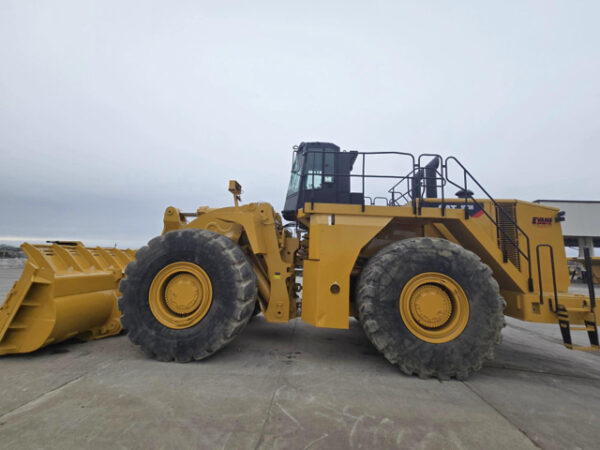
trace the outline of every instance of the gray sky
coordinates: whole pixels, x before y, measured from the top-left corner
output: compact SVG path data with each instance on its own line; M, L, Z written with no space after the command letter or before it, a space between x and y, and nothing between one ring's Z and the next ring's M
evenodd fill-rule
M330 140L347 149L431 152L458 156L496 198L600 199L600 26L600 1L413 2L283 1L222 2L180 1L0 1L0 205L0 240L74 238L93 243L139 246L161 232L164 209L171 204L189 212L200 205L223 206L232 204L226 181L236 177L245 188L244 201L267 200L282 209L291 163L291 147L301 141Z

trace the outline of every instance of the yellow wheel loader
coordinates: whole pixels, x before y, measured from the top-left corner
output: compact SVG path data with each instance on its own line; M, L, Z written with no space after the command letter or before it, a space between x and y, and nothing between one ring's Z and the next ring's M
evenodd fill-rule
M582 350L598 350L597 313L592 285L588 295L570 293L568 269L560 223L565 216L555 208L518 200L494 200L457 158L394 152L343 151L332 143L312 142L295 146L290 182L282 217L267 203L240 204L242 187L234 180L229 183L235 206L220 208L202 207L190 214L169 206L164 214L164 232L135 253L110 250L121 255L109 257L107 249L87 249L78 243L57 243L46 247L23 246L30 260L0 313L0 354L27 352L70 337L90 339L118 333L116 298L123 328L127 329L130 340L150 356L163 361L185 362L202 359L214 353L236 337L255 313L261 311L268 322L285 322L297 317L317 327L348 328L352 316L359 320L372 344L405 374L461 379L480 369L500 341L505 314L526 321L559 324L565 347ZM571 331L586 331L589 346L574 345ZM402 164L407 167L405 174L397 175ZM37 332L42 325L51 331Z

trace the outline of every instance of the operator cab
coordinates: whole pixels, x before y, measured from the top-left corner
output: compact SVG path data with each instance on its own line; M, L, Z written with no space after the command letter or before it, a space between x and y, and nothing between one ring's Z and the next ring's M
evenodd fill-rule
M303 208L306 202L348 204L363 204L364 198L363 193L351 193L351 172L355 161L358 155L356 151L341 151L339 147L333 143L317 142L302 143L295 149L290 181L282 217L289 221L295 221L297 217L297 210Z

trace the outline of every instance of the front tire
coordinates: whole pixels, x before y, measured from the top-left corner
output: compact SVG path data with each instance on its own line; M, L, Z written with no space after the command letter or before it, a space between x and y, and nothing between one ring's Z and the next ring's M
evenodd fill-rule
M371 258L361 273L358 286L357 305L360 320L368 337L373 344L392 364L396 365L406 374L415 374L421 377L435 376L441 379L457 378L464 379L469 373L480 369L485 359L493 357L493 348L501 339L501 329L504 325L503 311L505 304L490 268L479 260L477 255L447 240L434 238L412 238L390 244Z
M186 362L202 359L214 353L234 339L243 329L251 317L257 296L256 278L250 262L237 244L228 238L208 230L186 229L167 233L154 239L136 253L136 259L126 267L125 276L120 283L121 298L118 303L122 312L121 323L133 343L140 346L145 353L162 361Z

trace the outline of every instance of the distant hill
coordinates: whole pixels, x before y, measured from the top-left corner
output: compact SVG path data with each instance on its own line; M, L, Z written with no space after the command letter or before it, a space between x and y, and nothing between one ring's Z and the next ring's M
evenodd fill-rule
M25 258L25 254L17 247L1 244L0 245L0 258L6 259L7 258Z

